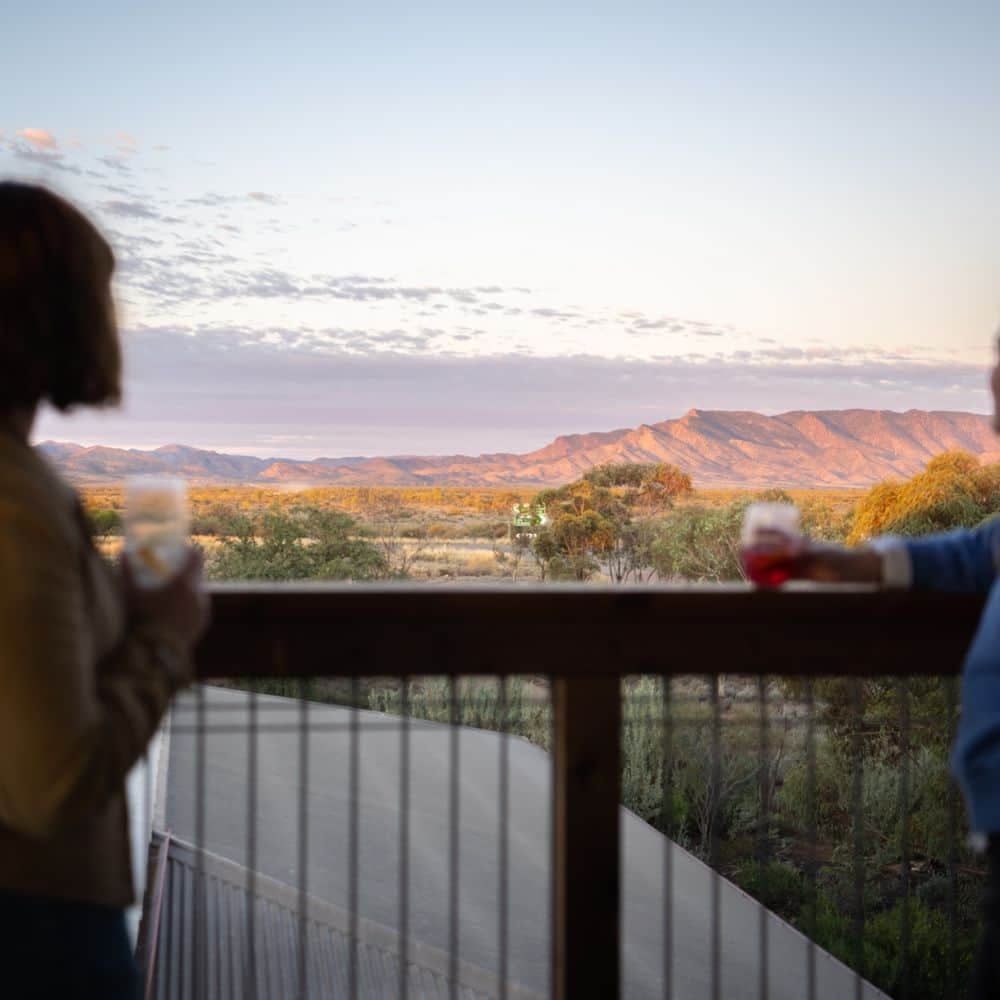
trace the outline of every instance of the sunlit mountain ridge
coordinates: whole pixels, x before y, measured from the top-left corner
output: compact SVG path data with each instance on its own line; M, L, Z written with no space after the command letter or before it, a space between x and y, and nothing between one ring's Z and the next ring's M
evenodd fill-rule
M478 486L553 485L571 480L592 466L609 462L671 462L686 470L699 487L762 486L861 487L889 478L905 478L919 471L933 455L960 448L989 461L1000 461L1000 442L987 415L962 412L862 410L793 411L770 416L750 411L719 411L692 409L679 418L610 431L564 435L533 452L443 456L321 457L310 461L225 454L174 444L147 451L45 441L38 446L69 479L80 484L112 484L131 474L178 474L200 484L252 484L280 486L365 485L398 486Z

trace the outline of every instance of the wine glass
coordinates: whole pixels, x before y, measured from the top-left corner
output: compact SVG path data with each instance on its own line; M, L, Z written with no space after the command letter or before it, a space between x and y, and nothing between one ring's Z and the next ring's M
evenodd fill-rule
M126 480L125 550L133 577L140 587L156 587L164 585L179 571L187 558L190 521L185 480L175 477L135 476Z
M794 505L788 503L766 502L751 504L745 512L741 536L741 563L748 579L762 587L776 587L790 579L795 573L802 550L799 509Z

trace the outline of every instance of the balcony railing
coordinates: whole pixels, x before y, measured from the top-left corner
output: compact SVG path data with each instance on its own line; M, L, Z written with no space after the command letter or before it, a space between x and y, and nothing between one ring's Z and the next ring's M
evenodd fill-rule
M754 849L766 861L770 832L767 750L781 705L767 679L796 677L804 684L798 725L809 766L807 784L816 798L816 681L844 677L857 698L851 721L861 774L861 678L898 678L900 751L902 962L908 968L911 931L908 915L913 860L907 849L909 749L922 738L909 714L908 678L956 676L982 604L968 597L815 587L760 593L742 587L618 588L575 586L455 589L401 586L244 586L215 587L213 623L198 652L198 672L204 680L292 679L300 699L283 703L252 694L233 703L198 690L174 711L171 769L189 768L189 780L172 793L178 844L168 851L162 838L146 904L142 953L155 961L148 997L372 996L365 977L376 962L401 996L538 996L513 941L525 912L510 899L512 840L526 833L511 828L512 748L503 712L508 686L492 680L501 708L494 777L466 774L457 678L545 677L551 698L551 780L547 815L523 828L549 838L548 905L550 973L539 980L559 1000L624 996L883 996L865 982L864 872L857 870L854 974L808 943L658 834L629 825L622 813L621 742L636 725L654 726L660 740L661 830L673 831L668 767L685 714L675 678L699 675L709 779L720 784L726 717L719 678L749 677L755 708L761 808ZM397 755L382 771L398 822L391 858L399 889L382 922L358 911L374 830L359 793L366 739L380 730L398 734ZM624 848L660 852L649 880L659 887L662 906L646 936L656 949L655 993L622 986ZM495 945L490 963L465 962L461 944L476 932L458 887L477 880L458 860L462 834L495 845ZM432 800L446 811L441 819L446 939L431 944L411 921L413 886L430 886L418 869L425 852L411 838L432 828L420 813ZM223 737L240 740L242 774L220 770L245 787L241 823L208 845L205 832L214 807L205 764ZM693 884L704 887L702 932L708 973L700 985L683 972L686 927L675 896ZM341 883L332 887L309 884L310 861L329 848L315 811L320 810L350 858ZM443 727L411 720L412 678L444 677ZM358 712L361 679L392 677L393 717ZM310 701L309 678L344 678L346 709L321 708ZM412 786L413 754L435 754L445 772L438 792ZM461 830L462 790L476 790L497 828ZM295 787L261 782L260 740L266 735ZM953 788L949 817L948 912L953 926L959 828ZM852 798L855 869L864 832L861 777ZM943 975L953 996L959 996L958 946L953 934ZM263 846L287 859L282 879L257 871ZM275 844L261 845L260 817L278 812L284 819ZM338 776L324 800L310 801L310 782L335 768ZM718 826L706 821L706 861L719 868ZM623 720L623 679L655 678L630 701ZM815 823L804 837L815 890ZM801 949L793 984L788 983L788 950ZM904 967L899 995L912 994ZM319 733L330 736L317 760ZM628 936L643 918L631 915Z

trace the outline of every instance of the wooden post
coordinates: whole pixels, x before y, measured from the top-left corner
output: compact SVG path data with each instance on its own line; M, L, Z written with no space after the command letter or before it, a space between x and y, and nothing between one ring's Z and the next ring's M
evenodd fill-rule
M572 678L555 677L552 682L554 742L553 890L553 996L558 1000L615 1000L619 995L620 873L619 840L621 691L619 676Z

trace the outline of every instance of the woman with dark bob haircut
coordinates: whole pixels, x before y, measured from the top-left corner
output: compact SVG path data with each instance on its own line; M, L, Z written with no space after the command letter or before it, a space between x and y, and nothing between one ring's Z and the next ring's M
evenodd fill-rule
M0 182L0 978L2 995L14 998L137 998L138 975L125 928L124 910L133 900L124 781L156 730L172 695L191 679L191 648L208 622L199 559L192 553L182 572L160 589L137 589L124 560L120 577L105 564L92 544L85 515L74 492L29 444L36 411L45 402L64 412L78 405L116 405L121 395L121 354L111 290L114 255L94 226L66 201L37 186Z

